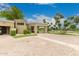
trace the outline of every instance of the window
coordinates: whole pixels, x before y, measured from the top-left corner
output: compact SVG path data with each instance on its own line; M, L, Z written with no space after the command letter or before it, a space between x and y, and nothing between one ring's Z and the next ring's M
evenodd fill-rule
M24 23L16 23L19 25L24 25Z

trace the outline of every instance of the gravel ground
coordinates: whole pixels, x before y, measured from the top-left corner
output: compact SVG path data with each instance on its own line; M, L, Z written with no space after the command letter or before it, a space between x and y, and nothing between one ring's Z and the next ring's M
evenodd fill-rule
M17 39L10 37L12 36L5 35L1 35L0 38L0 55L13 56L75 56L79 55L79 51L77 51L73 49L70 47L63 45L53 42L48 41L43 39L41 39L37 36L33 36L21 38L17 38ZM56 37L56 35L55 35L52 36L53 35L51 34L50 36L49 34L41 34L38 36L42 36L40 35L47 37L48 37L48 36L49 35L49 36L49 39L50 37L51 36L54 38L51 38L52 39L58 39L56 38L62 39L58 37L60 37L61 36ZM68 38L69 40L69 37Z

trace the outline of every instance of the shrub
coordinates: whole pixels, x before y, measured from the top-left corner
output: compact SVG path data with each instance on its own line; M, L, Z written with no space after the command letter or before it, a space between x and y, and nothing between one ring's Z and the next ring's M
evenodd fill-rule
M67 31L61 31L60 34L62 34L62 35L67 33L65 32Z
M76 29L76 25L72 24L71 26L70 24L70 30L75 30Z
M16 34L16 30L11 30L10 33L11 36L15 36Z
M25 34L30 34L31 32L30 31L25 29L23 32Z

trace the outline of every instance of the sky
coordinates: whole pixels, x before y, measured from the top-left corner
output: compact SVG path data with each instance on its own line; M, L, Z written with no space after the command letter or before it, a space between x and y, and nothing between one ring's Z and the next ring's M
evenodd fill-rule
M53 18L57 12L59 12L64 15L65 18L69 16L78 15L79 15L79 3L43 3L45 4L41 3L9 3L5 4L0 4L0 9L4 10L4 9L12 6L16 6L17 7L23 12L25 19L31 20L31 21L35 19L40 19L44 18L49 19Z

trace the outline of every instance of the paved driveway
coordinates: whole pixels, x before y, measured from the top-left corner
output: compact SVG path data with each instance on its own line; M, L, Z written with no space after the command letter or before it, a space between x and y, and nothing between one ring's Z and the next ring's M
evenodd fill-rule
M8 35L1 35L0 38L0 55L10 55L8 56L13 55L17 55L24 56L25 55L26 56L31 55L36 56L37 55L44 56L49 55L47 56L51 56L55 55L53 56L57 55L55 56L59 55L60 56L65 55L69 56L70 55L79 55L79 51L77 47L78 47L78 36L69 36L61 35L63 36L59 35L47 34L38 34L38 36L32 36L28 37L18 38L16 39ZM70 38L73 37L72 39ZM75 40L76 37L76 41ZM77 41L77 43L75 42Z
M68 43L72 44L79 45L79 36L71 35L62 35L50 34L39 34L39 36L40 36L54 40L56 40Z
M49 34L39 34L38 37L41 38L45 39L46 40L57 43L67 46L68 46L74 49L79 51L79 36L67 35L61 35Z

